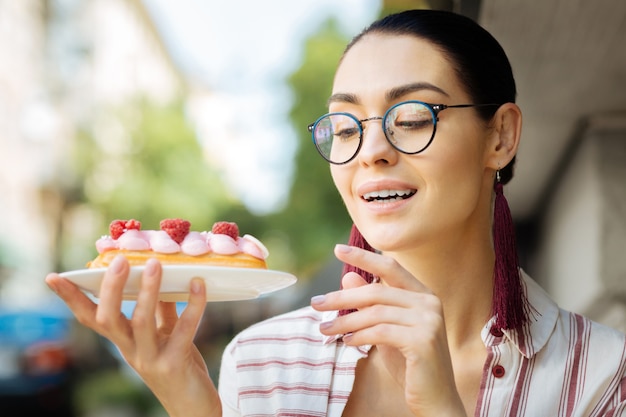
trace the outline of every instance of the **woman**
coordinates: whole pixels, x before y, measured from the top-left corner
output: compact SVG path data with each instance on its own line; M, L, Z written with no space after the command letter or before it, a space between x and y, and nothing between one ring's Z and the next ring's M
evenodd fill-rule
M172 416L267 415L338 416L342 415L409 416L605 416L626 415L625 359L626 343L624 335L558 308L534 282L518 269L509 216L501 190L510 178L521 131L521 112L515 103L515 85L508 60L497 42L473 21L452 13L415 10L393 15L374 23L349 44L336 71L329 111L309 127L319 152L330 164L332 177L354 222L351 245L336 245L335 255L347 265L341 290L312 298L312 306L258 323L235 337L224 352L218 395L193 340L205 303L203 281L193 281L187 308L178 319L173 304L156 302L161 268L156 261L148 265L135 312L129 321L120 314L121 291L128 272L127 261L118 258L106 273L97 307L75 287L55 274L48 275L47 282L67 303L81 322L113 341Z

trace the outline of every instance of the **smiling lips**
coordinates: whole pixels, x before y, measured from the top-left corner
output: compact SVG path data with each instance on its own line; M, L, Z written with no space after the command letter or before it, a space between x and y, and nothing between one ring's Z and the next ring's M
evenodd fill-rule
M368 202L393 202L398 201L409 198L414 195L418 191L415 189L404 189L400 190L393 189L383 190L374 191L366 193L361 197Z

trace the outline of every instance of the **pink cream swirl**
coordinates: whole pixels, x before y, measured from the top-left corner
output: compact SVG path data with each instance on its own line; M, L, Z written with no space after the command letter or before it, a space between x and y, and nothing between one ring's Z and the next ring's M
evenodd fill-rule
M244 253L260 259L266 259L269 254L267 248L257 239L249 235L245 235L236 239L224 234L215 234L211 232L199 232L191 231L180 244L173 240L164 230L127 230L117 240L108 235L100 237L95 243L98 254L110 250L132 250L136 251L149 250L163 254L181 253L192 256L199 256L212 252L222 255L233 255L239 253Z

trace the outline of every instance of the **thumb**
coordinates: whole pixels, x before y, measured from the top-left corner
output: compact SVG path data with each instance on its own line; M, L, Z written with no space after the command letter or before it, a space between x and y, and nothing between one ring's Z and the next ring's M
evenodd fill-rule
M347 272L343 277L341 282L342 286L342 289L347 289L360 287L368 284L366 280L362 276L355 272Z

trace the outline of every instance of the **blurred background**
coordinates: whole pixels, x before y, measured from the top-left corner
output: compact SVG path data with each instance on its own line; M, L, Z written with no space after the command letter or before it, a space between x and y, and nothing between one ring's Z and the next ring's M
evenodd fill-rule
M181 217L191 221L193 230L208 230L215 220L237 221L241 231L258 237L270 248L269 268L293 273L299 280L294 286L257 300L209 304L197 340L216 381L222 349L234 334L258 320L305 305L310 296L337 288L341 266L331 255L335 243L346 241L351 224L330 179L327 166L316 153L305 127L324 111L336 64L348 40L381 14L412 8L450 9L479 21L502 43L512 62L525 121L515 178L506 191L514 216L523 266L562 306L624 330L626 326L626 61L626 2L619 0L553 0L533 1L462 0L440 1L396 0L203 1L199 0L0 0L0 374L0 414L5 417L45 412L49 416L162 416L162 409L109 343L74 322L66 308L43 284L47 272L80 269L95 255L94 239L107 232L111 219L139 218L144 228L156 228L162 218ZM124 308L130 315L133 305L127 301Z

